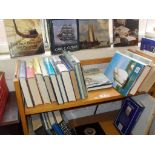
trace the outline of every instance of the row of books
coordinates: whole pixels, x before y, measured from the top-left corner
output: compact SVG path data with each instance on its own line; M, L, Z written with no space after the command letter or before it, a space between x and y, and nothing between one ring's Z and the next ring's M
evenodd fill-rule
M39 19L5 19L4 22L6 30L6 34L8 39L9 48L11 56L12 57L24 56L29 55L40 54L45 52L44 45L50 44L49 45L52 53L55 54L61 53L64 50L75 51L81 49L91 49L105 47L111 47L110 41L109 28L109 19L79 19L81 20L73 19L49 19L42 21L42 25ZM113 19L113 38L114 46L121 46L138 45L138 35L137 31L139 27L139 20L133 19Z
M68 122L65 121L62 116L60 112L61 111L54 111L52 112L47 112L38 114L30 115L27 119L29 131L30 134L43 135L70 135L74 134L73 130L69 127Z
M32 107L35 105L41 104L45 103L58 102L58 104L62 104L66 102L75 101L79 99L83 99L87 97L87 91L80 62L76 57L69 52L64 52L64 54L59 56L47 57L41 59L35 58L32 59L27 61L19 60L17 62L15 73L15 77L19 79L21 87L25 100L27 107Z
M122 134L129 135L127 134L138 135L142 135L151 134L155 132L155 129L153 132L153 123L155 111L155 99L151 96L147 94L143 94L141 95L135 96L131 98L131 97L126 98L123 102L122 106L114 123L117 128L121 133Z
M6 83L5 76L4 72L0 72L0 122L2 120L4 111L5 110L5 106L8 98L8 88Z
M155 81L155 66L154 62L150 59L146 58L134 53L127 51L121 52L117 51L113 57L111 61L106 69L104 73L109 79L113 84L113 87L124 96L128 96L129 94L134 95L138 92L148 92L151 88L153 85Z

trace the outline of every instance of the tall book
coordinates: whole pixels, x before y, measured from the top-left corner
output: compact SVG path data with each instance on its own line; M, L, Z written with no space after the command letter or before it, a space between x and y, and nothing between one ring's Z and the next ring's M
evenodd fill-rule
M113 87L119 92L123 95L126 96L128 95L131 89L134 85L136 81L139 77L143 71L145 67L145 65L144 63L130 57L126 55L119 52L116 52L111 61L106 69L104 73L109 79L113 84Z
M83 99L87 97L88 96L85 82L84 77L82 70L82 68L79 60L73 55L68 51L64 51L64 55L65 57L73 68L74 68L75 73L78 83L78 87L79 87L81 99Z
M40 93L44 103L50 103L50 99L48 93L45 83L41 70L38 58L33 58L33 63L34 67L35 75L37 82Z
M61 76L63 83L66 93L68 100L69 101L74 101L76 100L73 87L72 85L72 81L71 80L69 71L66 66L62 63L60 58L57 56L56 56L52 57L52 58L56 65L56 67L61 75Z
M148 94L143 94L141 95L140 95L132 97L137 103L139 103L145 107L144 110L141 115L135 126L132 131L132 134L135 135L144 135L149 133L149 130L151 126L151 124L155 114L155 99L153 97Z
M109 27L109 20L107 19L80 19L79 22L79 43L80 49L98 48L105 47L110 47Z
M67 94L66 91L62 77L60 72L57 67L57 64L61 63L61 60L60 59L58 60L59 57L55 56L51 58L50 61L56 73L56 75L58 82L60 90L64 104L66 102L68 102Z
M48 92L50 99L52 102L56 101L56 98L54 92L53 87L50 80L50 77L47 71L45 66L44 61L43 59L40 59L40 65L43 77L44 77L45 82Z
M19 72L19 77L20 85L22 89L23 94L25 99L26 105L28 107L33 107L33 101L31 97L31 95L27 81L26 68L26 62L25 61L21 61L20 63Z
M27 73L26 71L27 76L27 80L30 91L35 105L38 105L43 103L41 97L38 86L35 76L35 72L33 62L32 60L29 60L26 65L26 69Z
M125 46L131 46L138 45L138 34L139 24L139 20L137 19L113 19L113 39L114 47Z
M78 85L76 77L75 72L73 68L69 63L67 59L66 59L64 55L61 55L59 56L61 60L65 65L69 71L72 83L75 95L75 96L77 100L80 99L80 93L78 87Z
M5 19L4 22L6 30L6 33L8 41L9 48L11 56L12 57L25 56L29 55L40 54L45 52L44 49L42 35L40 24L40 20L38 19Z
M45 60L44 61L46 68L47 71L50 76L52 84L54 91L57 101L59 104L63 104L63 100L61 94L59 86L56 75L55 71L51 63L50 62L49 58L47 57L43 59Z
M126 98L123 102L122 106L114 123L115 125L121 133L122 134L126 135L130 134L132 130L140 116L144 108L144 106L140 104L139 104L131 98L127 97L129 98Z
M79 45L78 44L78 27L77 20L75 19L57 19L53 20L51 19L47 22L49 23L50 35L51 47L52 45L51 52L52 50L53 54L57 54L63 51L64 50L68 50L73 51L77 50Z

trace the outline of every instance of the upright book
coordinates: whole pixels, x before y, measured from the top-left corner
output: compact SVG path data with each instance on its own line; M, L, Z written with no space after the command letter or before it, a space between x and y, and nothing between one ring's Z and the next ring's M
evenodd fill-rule
M51 20L51 18L48 22L50 31L50 36L51 46L52 46L51 50L53 54L57 54L63 51L63 50L67 50L74 51L78 49L79 48L78 41L78 27L77 20L75 19L63 19Z
M98 48L105 47L110 47L109 27L109 20L107 19L80 19L79 22L79 43L80 49Z
M111 61L106 69L104 73L109 79L113 84L113 87L119 92L123 95L126 96L128 95L131 89L141 74L145 66L145 64L126 55L119 52L116 52Z
M139 20L137 19L114 19L113 22L113 39L114 47L123 46L131 46L138 45L138 36L139 24Z
M126 135L130 134L132 130L140 116L144 108L144 106L140 104L139 104L131 98L127 97L129 98L126 98L123 102L122 106L116 119L114 123L115 125L121 133L122 134Z
M45 52L44 49L42 35L40 24L40 20L38 19L7 19L5 20L4 21L6 30L6 34L8 39L8 43L11 56L12 57L25 56L29 55L40 54Z

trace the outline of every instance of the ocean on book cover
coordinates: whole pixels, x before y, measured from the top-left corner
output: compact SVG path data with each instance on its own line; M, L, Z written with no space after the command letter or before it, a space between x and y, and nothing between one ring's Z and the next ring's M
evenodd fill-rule
M56 54L60 53L64 50L74 51L78 49L79 48L78 27L77 20L75 19L54 19L56 20L49 19L49 24L50 34L50 38L52 49L51 47L52 54Z
M88 49L97 48L106 47L110 47L109 27L109 20L107 19L80 19L79 22L79 43L80 49Z
M6 19L4 21L6 32L8 43L9 48L11 57L27 56L29 55L40 54L45 52L44 49L42 34L40 24L40 20L38 19Z
M104 73L110 80L113 84L113 86L116 90L122 94L122 95L127 96L130 90L138 78L144 68L144 65L136 61L133 60L135 59L131 59L128 57L119 52L116 52L111 61L106 69Z

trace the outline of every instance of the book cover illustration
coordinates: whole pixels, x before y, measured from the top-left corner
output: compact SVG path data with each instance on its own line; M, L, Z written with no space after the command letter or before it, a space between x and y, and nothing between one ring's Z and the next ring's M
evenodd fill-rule
M132 98L128 97L129 98L126 98L123 102L122 106L116 119L114 123L115 125L121 133L122 134L126 134L124 135L130 134L132 130L136 123L136 122L140 116L144 108L144 106L139 103L135 102Z
M65 19L67 20L61 19L63 20L50 20L50 29L51 43L52 49L51 49L53 54L57 54L62 52L64 50L74 51L78 49L78 29L77 20L73 19Z
M8 42L11 57L26 56L31 55L44 53L45 52L44 49L42 35L40 24L40 20L38 19L7 19L5 20L4 20Z
M109 20L107 19L82 19L84 20L79 20L79 43L80 49L86 49L95 48L106 47L110 47L109 29Z
M145 66L125 56L118 52L116 52L116 53L113 57L111 62L109 64L104 73L111 81L113 83L113 87L119 92L123 95L126 96L127 96L129 92L136 80L138 78L142 71L144 67Z
M114 47L125 46L131 46L138 45L138 36L139 24L139 20L137 19L114 19L113 22L113 39Z

